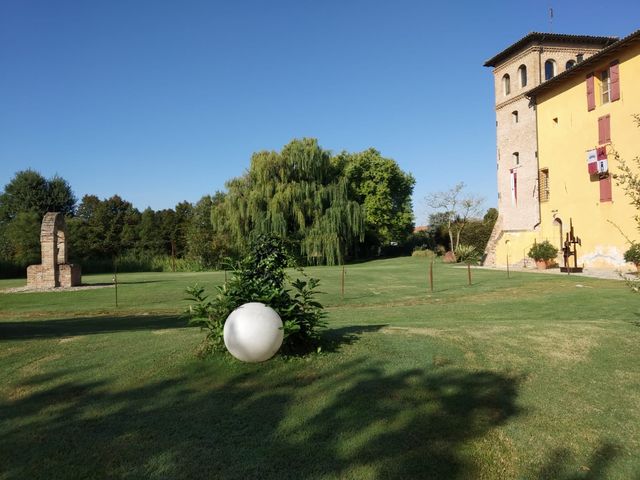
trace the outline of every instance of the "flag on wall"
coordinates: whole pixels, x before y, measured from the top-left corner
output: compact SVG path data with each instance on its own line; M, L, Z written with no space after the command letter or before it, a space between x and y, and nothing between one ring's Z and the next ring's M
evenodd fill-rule
M606 160L607 158L606 146L602 146L597 148L597 159L600 160Z
M605 160L598 160L597 165L597 172L600 173L604 173L608 172L608 162L605 158Z
M589 175L594 175L598 173L598 153L596 149L595 149L587 151L587 153L588 171Z

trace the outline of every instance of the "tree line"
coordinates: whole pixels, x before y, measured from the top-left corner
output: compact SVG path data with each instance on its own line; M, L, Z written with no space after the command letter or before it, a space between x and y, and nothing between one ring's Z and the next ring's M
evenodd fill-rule
M94 195L85 195L78 201L67 181L58 176L47 179L33 169L17 172L0 195L0 276L23 275L27 265L40 262L39 234L42 217L46 212L59 211L66 215L70 260L82 265L83 271L110 271L116 258L120 270L197 270L218 268L229 258L237 258L243 254L252 240L262 234L276 234L287 241L292 252L305 264L338 264L352 258L364 258L379 255L390 247L406 243L413 231L413 216L411 198L415 181L412 175L401 170L396 162L372 148L356 153L342 152L335 155L319 146L316 139L292 140L279 151L255 152L246 173L225 183L226 191L204 196L196 203L181 202L171 209L140 211L117 194L103 200Z

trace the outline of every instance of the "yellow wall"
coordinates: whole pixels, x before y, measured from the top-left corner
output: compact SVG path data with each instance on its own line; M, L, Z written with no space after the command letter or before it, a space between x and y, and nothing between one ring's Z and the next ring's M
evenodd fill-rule
M598 117L609 114L611 118L611 133L612 145L628 162L640 154L640 129L634 121L632 114L640 114L640 43L618 52L615 57L607 58L592 71L597 72L605 69L614 58L620 61L620 100L601 105L599 83L596 79L596 109L587 112L586 83L586 72L566 80L537 98L537 115L539 167L549 169L550 200L541 203L540 239L547 239L558 247L560 243L553 218L561 218L565 234L572 218L575 233L582 239L582 247L578 247L578 265L589 267L619 268L624 265L623 254L629 245L620 230L633 241L640 241L636 222L633 217L638 213L629 203L629 199L612 178L612 202L600 202L599 182L587 173L587 151L598 147ZM617 169L613 156L609 154L609 171L615 173Z
M540 242L540 236L538 231L523 231L515 232L504 232L497 242L495 251L496 259L496 266L507 266L507 257L509 265L526 266L530 268L535 268L535 261L527 257L529 250L535 241Z

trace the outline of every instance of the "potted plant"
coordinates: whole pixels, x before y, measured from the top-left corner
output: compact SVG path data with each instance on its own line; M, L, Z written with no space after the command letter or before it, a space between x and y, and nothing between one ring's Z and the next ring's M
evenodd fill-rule
M631 247L624 253L624 261L632 263L636 266L636 268L640 273L640 243L632 243Z
M548 268L551 262L551 261L555 259L558 253L558 249L554 246L547 240L540 243L534 242L528 253L528 256L534 259L536 263L537 268L543 270Z

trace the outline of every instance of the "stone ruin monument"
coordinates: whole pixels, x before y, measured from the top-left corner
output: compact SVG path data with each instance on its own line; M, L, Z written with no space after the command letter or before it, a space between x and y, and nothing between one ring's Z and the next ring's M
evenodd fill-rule
M38 265L32 265L27 268L27 286L33 288L47 288L68 287L80 285L81 281L81 271L80 266L67 263L67 250L65 224L64 216L58 212L50 212L45 214L42 222L40 238L42 263Z

